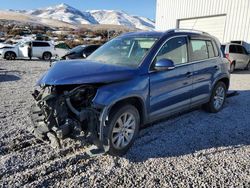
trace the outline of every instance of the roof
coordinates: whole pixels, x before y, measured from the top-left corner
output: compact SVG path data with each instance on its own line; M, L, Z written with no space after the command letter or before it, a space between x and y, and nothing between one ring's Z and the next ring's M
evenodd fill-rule
M139 32L132 32L126 33L120 36L123 36L121 37L125 36L129 36L133 37L131 36L138 37L162 37L165 33L165 32L149 31L141 31Z
M172 30L163 31L165 32L155 31L150 31L134 32L126 33L121 36L124 37L122 36L144 37L159 37L159 38L165 35L170 34L187 34L192 35L203 36L212 37L212 36L205 32L196 30L182 29L170 29Z

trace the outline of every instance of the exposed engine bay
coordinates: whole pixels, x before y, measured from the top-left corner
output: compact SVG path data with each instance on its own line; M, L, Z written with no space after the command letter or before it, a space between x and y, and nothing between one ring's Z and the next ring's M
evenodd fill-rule
M92 101L95 96L97 91L97 87L88 85L83 85L77 86L73 85L69 86L48 86L42 87L41 91L35 90L33 94L32 94L36 101L36 104L33 105L31 109L31 118L34 126L33 133L36 137L46 142L50 143L52 147L56 148L60 148L64 147L63 140L67 138L76 139L84 139L97 146L99 150L104 150L103 126L105 122L104 123L103 116L103 109L98 109L92 106Z

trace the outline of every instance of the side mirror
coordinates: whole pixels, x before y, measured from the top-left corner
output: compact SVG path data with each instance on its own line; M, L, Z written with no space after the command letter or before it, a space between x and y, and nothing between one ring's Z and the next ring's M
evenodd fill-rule
M158 71L171 70L175 68L174 62L172 60L168 59L161 59L157 61L155 65L154 69Z

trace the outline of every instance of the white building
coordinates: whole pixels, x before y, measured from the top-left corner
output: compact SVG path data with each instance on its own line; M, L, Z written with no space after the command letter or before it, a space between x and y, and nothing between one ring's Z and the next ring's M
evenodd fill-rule
M205 31L215 36L223 43L234 41L244 41L249 51L250 49L250 0L157 0L156 13L156 30L166 30L174 28L178 28L195 29Z

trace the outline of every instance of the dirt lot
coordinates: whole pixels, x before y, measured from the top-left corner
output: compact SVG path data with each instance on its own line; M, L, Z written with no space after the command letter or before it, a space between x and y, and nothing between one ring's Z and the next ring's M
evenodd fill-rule
M37 79L48 67L48 63L36 61L19 61L7 62L0 60L0 187L18 187L25 186L30 187L51 186L60 187L70 187L79 185L89 187L202 187L218 186L223 187L250 187L250 71L238 71L232 75L231 90L238 90L240 95L228 98L223 111L217 114L209 114L200 109L157 123L142 130L139 137L127 155L121 158L113 157L107 155L88 159L80 150L74 152L58 153L45 144L37 141L27 130L31 125L28 115L29 109L33 101L30 94Z

